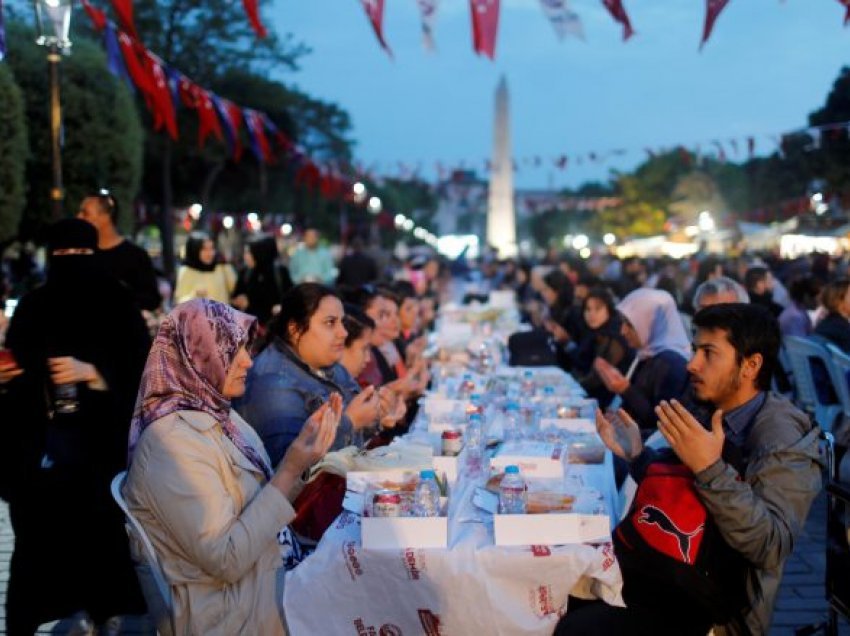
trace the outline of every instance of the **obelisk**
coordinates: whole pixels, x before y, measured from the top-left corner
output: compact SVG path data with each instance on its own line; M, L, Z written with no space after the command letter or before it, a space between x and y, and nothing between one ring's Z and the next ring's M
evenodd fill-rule
M516 237L516 221L514 205L513 168L509 120L509 97L506 79L503 75L496 90L495 101L494 138L489 187L487 226L487 243L497 249L500 258L515 256L517 252Z

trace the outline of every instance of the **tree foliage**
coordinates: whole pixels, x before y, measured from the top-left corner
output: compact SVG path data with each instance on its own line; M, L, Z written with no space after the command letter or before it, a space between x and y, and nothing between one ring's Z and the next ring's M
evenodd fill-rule
M127 89L105 71L105 56L99 45L86 39L75 38L72 55L64 58L61 64L61 98L63 113L63 179L65 191L65 210L68 215L75 213L83 196L93 188L108 187L123 210L130 210L141 179L142 135L140 121L131 96ZM31 152L26 163L26 181L28 185L27 210L22 226L24 233L32 231L50 218L49 192L52 184L49 120L49 90L45 50L35 44L33 31L16 22L8 25L9 52L7 60L23 93L29 141ZM123 227L129 227L130 214L123 214L120 220Z
M9 66L0 63L0 242L11 238L16 234L26 200L25 165L29 152L27 129L21 92L15 81Z

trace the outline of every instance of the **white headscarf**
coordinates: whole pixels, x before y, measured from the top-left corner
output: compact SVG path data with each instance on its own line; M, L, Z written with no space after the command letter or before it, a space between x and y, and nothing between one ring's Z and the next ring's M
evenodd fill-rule
M673 297L666 291L648 288L641 288L629 293L616 307L634 328L641 342L641 347L638 352L639 359L650 358L666 350L675 351L688 360L691 355L691 346Z

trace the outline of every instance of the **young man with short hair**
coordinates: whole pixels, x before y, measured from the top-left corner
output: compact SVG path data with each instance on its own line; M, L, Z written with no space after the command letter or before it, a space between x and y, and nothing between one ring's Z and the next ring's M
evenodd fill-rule
M688 365L694 397L714 409L710 423L700 423L679 401L663 401L655 407L659 430L681 462L694 474L694 489L727 547L744 559L737 587L745 588L746 604L721 631L725 634L767 634L784 565L803 526L811 504L821 486L821 467L818 452L819 429L787 399L768 392L781 338L777 322L764 307L737 303L711 306L695 314L694 355ZM638 589L630 600L628 577L623 589L629 609L597 605L564 617L557 633L606 633L606 626L632 625L628 633L706 633L711 618L681 611L660 589ZM604 442L617 455L629 461L633 475L655 458L655 451L643 448L637 424L622 410L615 424L598 412L596 425Z

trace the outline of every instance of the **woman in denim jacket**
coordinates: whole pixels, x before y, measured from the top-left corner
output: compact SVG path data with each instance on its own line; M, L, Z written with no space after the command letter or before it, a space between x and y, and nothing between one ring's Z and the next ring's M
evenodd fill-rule
M296 438L308 417L336 392L343 397L344 411L331 451L350 445L361 445L369 431L374 428L384 405L393 396L380 394L371 386L360 391L356 382L339 362L342 356L347 333L342 321L344 313L342 302L332 290L317 283L304 283L295 287L283 297L281 311L269 326L269 342L256 358L248 376L246 392L236 406L238 412L254 427L261 438L273 464L281 459L292 441Z

